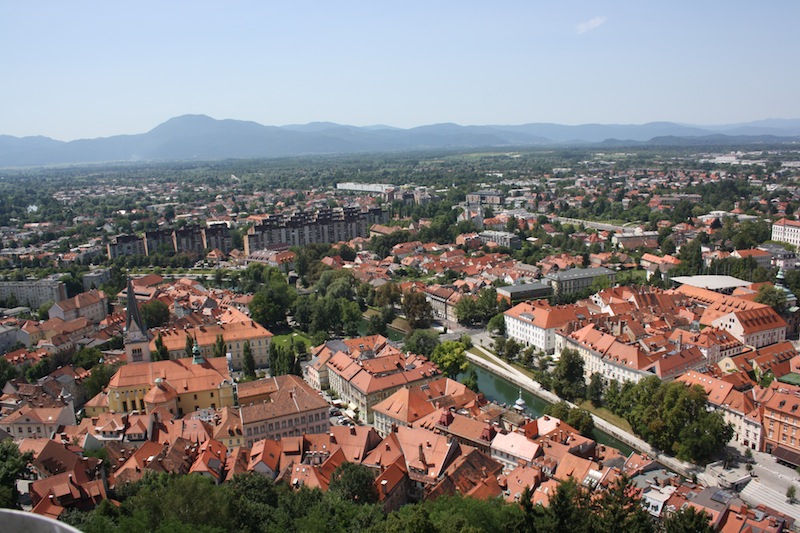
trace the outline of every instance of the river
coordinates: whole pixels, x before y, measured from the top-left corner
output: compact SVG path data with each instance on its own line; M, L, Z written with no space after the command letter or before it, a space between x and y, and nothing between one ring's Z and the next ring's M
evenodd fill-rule
M477 372L479 389L489 400L502 404L513 405L519 396L519 388L502 378L486 370L475 365L469 365ZM522 389L522 397L527 405L527 414L534 418L540 417L548 404L546 401ZM617 449L624 455L628 455L634 450L621 441L607 434L595 429L593 437L597 442Z

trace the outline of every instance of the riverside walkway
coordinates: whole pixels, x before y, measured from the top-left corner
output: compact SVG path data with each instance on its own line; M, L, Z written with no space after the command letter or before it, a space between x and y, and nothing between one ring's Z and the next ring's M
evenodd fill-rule
M550 403L557 403L563 400L552 392L545 389L537 382L513 366L509 364L481 346L474 345L474 348L481 352L486 357L467 352L468 359L471 363L483 368ZM639 452L645 453L666 467L688 478L702 471L697 466L660 453L644 441L596 415L592 414L595 425L598 429L620 440ZM566 402L572 407L577 407L576 405Z

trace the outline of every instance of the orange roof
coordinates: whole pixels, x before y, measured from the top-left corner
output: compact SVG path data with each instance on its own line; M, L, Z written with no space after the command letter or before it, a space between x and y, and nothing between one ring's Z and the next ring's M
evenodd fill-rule
M206 359L203 364L193 364L190 358L133 364L121 366L114 375L109 383L109 390L139 386L149 386L155 383L156 378L160 378L169 382L179 394L216 388L224 381L231 381L225 357Z
M504 313L507 316L530 323L542 329L553 329L562 326L571 321L578 321L581 317L585 318L589 316L589 312L587 308L576 304L560 306L550 306L546 300L537 300L530 302L523 302L515 306Z

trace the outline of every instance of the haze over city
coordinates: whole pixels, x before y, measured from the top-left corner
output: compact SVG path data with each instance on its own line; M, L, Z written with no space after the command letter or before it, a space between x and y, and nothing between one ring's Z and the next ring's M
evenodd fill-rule
M796 2L673 3L648 6L638 2L480 3L476 2L408 3L391 6L356 1L341 5L322 2L282 3L139 2L126 5L102 3L6 3L0 6L0 45L5 50L4 83L0 88L0 134L18 136L45 135L62 141L143 132L172 117L192 113L278 125L325 121L356 125L385 124L404 128L443 122L463 124L582 123L641 123L664 120L688 124L730 124L762 119L800 117L800 104L795 96L800 74L795 67L797 46L792 28L800 10Z

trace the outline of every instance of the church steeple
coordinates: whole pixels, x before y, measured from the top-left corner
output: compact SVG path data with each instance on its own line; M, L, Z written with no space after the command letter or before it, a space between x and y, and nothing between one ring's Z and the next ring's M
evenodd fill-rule
M128 363L147 362L151 362L150 346L150 339L146 325L141 316L135 296L135 290L132 284L132 280L128 276L127 285L126 312L126 324L124 338L124 342Z
M141 317L135 295L135 291L132 283L132 279L128 276L127 283L127 296L126 311L127 317L125 331L127 333L132 331L132 324L138 332L143 333L147 331L146 325Z

